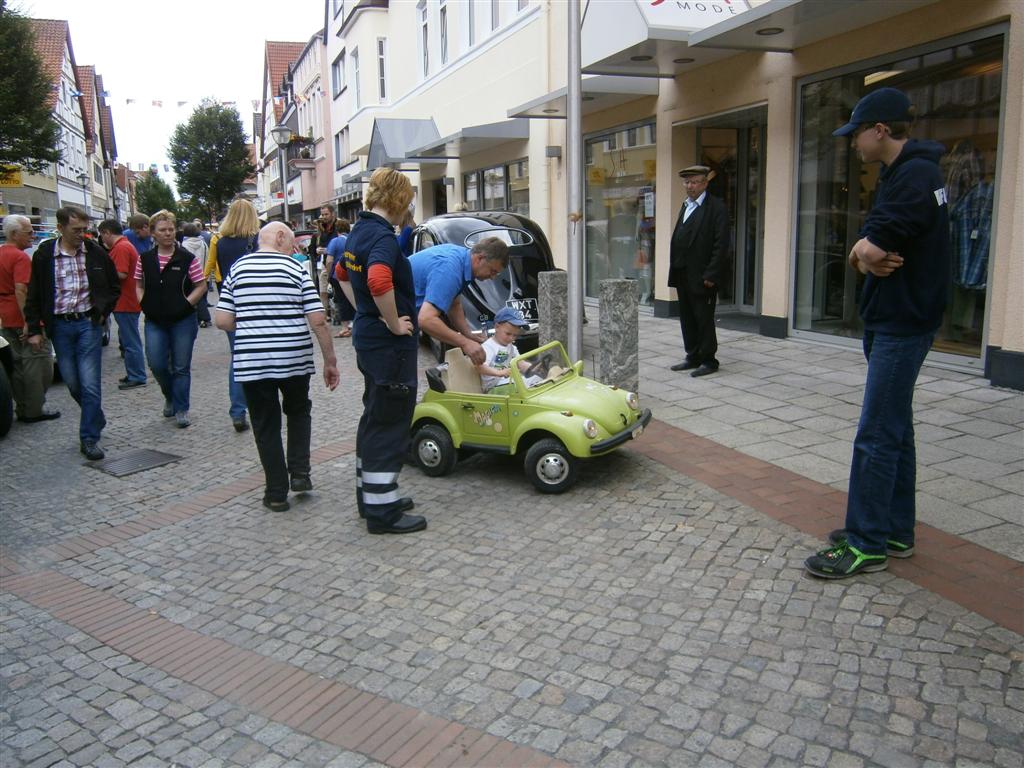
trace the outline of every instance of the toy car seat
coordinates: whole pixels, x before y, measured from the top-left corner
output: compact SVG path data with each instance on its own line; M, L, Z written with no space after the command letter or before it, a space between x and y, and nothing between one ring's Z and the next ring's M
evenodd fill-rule
M448 391L470 394L483 394L480 375L473 364L464 354L461 349L456 347L448 350L444 356L448 365L446 382Z

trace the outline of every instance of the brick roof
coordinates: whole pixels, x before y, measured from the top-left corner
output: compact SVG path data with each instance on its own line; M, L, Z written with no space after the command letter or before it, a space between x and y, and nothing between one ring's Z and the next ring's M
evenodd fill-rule
M111 108L104 95L104 88L102 76L96 75L96 85L98 101L100 106L100 131L104 146L110 159L116 159L117 153Z
M264 96L267 92L266 87L269 79L271 96L278 95L283 80L288 71L289 66L295 62L302 53L306 46L306 42L295 42L265 41L265 55ZM284 103L273 103L275 122L279 122L284 112Z
M68 23L64 20L30 19L35 35L35 48L40 59L43 71L50 83L59 87L55 90L51 89L47 101L47 105L52 108L55 104L58 97L65 47L71 45Z
M83 118L83 126L86 139L86 154L91 154L96 150L94 138L97 132L96 116L94 112L96 90L95 85L95 70L93 65L81 65L74 68L79 85L79 89L82 94Z

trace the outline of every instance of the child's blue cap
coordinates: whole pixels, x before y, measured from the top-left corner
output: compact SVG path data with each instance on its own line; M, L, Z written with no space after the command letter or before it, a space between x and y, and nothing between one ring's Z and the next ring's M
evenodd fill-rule
M504 322L513 324L518 327L529 327L528 321L524 319L521 312L508 307L504 307L497 312L494 319L495 324Z

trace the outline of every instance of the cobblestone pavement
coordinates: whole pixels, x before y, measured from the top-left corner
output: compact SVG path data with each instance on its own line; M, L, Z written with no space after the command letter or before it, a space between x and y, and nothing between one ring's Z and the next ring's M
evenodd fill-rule
M515 460L476 456L440 480L404 470L403 485L431 521L427 532L405 537L369 537L354 514L352 444L360 392L349 342L337 339L344 384L333 394L314 382L314 487L283 515L262 508L258 463L250 434L234 434L227 417L224 335L202 331L195 358L193 427L181 431L161 417L157 387L119 393L116 348L104 353L107 455L150 447L183 456L180 462L118 479L86 466L77 452L77 409L58 387L50 401L66 415L54 423L16 426L0 447L3 453L1 574L0 757L4 766L235 766L493 765L708 766L1024 765L1024 646L1020 635L891 571L836 584L805 578L801 561L820 541L635 449L590 461L572 493L555 497L534 494ZM841 442L856 414L823 412L840 403L856 408L858 371L853 353L723 333L723 374L678 385L660 371L672 350L674 322L643 320L643 392L661 420L758 457L750 447L788 437L800 451L767 460L819 482L843 484L816 464L781 460L818 453L809 448ZM1020 439L1020 396L999 397L999 405L970 397L985 389L975 382L928 410L965 416L942 426L968 435L967 421L1013 425L985 442L1013 449ZM972 481L1019 498L1020 460L996 448ZM795 411L763 416L772 408L803 408L847 424L808 422ZM957 440L919 433L923 454ZM949 478L967 449L934 463ZM845 364L843 391L817 392ZM750 420L727 422L736 399L745 400ZM930 491L952 505L957 482ZM800 354L826 372L800 376ZM960 375L926 370L937 384Z

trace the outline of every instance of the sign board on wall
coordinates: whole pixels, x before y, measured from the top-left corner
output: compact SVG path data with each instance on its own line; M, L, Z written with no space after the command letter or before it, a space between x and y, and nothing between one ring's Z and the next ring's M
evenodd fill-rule
M0 165L0 188L13 188L22 186L22 173L19 167L11 165Z
M639 7L649 27L655 28L700 30L748 10L750 6L747 0L639 0Z

